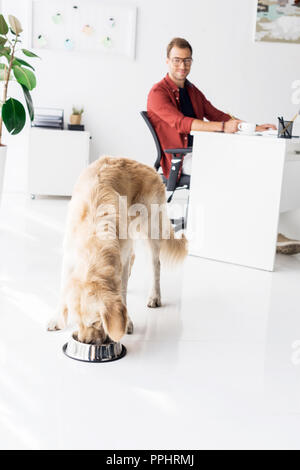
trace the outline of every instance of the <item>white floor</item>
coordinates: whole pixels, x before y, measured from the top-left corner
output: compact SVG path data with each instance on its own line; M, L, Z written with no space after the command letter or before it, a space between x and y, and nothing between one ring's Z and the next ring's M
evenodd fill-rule
M135 334L123 338L129 354L123 360L105 364L89 364L76 362L63 355L62 348L71 332L46 333L45 326L57 302L61 261L61 244L68 200L62 199L38 199L33 201L23 195L6 195L3 200L0 218L1 283L0 288L0 449L159 449L300 448L300 256L277 258L275 274L191 257L176 271L163 270L162 283L163 307L155 310L146 307L150 275L149 259L139 245L136 260L129 286L129 310L135 324Z

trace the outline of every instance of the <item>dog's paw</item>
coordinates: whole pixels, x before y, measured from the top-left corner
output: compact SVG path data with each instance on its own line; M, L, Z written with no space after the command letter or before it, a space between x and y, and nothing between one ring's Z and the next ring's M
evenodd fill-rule
M134 326L132 320L129 320L127 324L126 333L129 334L133 334L134 328Z
M64 328L63 327L63 326L59 324L61 323L55 318L54 318L50 320L47 326L47 331L58 331Z
M161 306L161 300L160 296L152 296L154 297L150 297L148 301L147 306L151 308L156 308Z

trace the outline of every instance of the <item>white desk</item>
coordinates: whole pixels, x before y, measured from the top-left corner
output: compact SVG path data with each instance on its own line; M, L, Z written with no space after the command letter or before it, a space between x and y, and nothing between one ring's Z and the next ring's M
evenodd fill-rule
M295 152L300 152L300 139L279 139L273 136L248 136L233 134L194 132L192 172L188 221L189 253L197 256L272 271L274 267L279 213L300 207L300 155Z

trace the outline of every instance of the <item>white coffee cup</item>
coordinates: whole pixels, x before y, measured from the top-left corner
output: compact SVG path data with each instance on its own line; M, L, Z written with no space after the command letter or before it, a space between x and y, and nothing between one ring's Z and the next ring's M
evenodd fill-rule
M238 126L239 131L245 134L250 135L255 133L256 128L256 124L255 123L241 122L243 123L239 123Z

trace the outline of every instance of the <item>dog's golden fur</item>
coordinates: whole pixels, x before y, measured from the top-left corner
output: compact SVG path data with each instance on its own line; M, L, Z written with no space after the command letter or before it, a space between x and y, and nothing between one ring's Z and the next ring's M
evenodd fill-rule
M119 196L126 196L128 207L137 204L143 204L148 212L148 216L139 215L140 230L148 240L152 251L154 282L148 305L154 307L161 306L159 278L160 264L159 259L160 255L175 261L180 261L186 256L187 246L185 237L176 240L171 224L167 218L165 188L159 175L151 168L135 161L124 158L101 157L83 171L74 189L69 209L64 247L64 257L62 279L62 290L58 316L49 323L49 330L62 329L65 325L69 315L74 318L78 326L78 340L84 342L104 342L108 337L117 342L126 332L132 332L132 323L127 314L126 303L127 282L134 258L131 237L120 237L121 223L119 209ZM151 239L150 226L151 204L159 204L162 208L159 220L159 239ZM98 210L106 206L115 208L115 238L108 237L112 215L107 209ZM162 228L165 222L170 232L170 239L163 239ZM128 216L127 223L133 220L133 216ZM104 229L99 236L99 226Z

